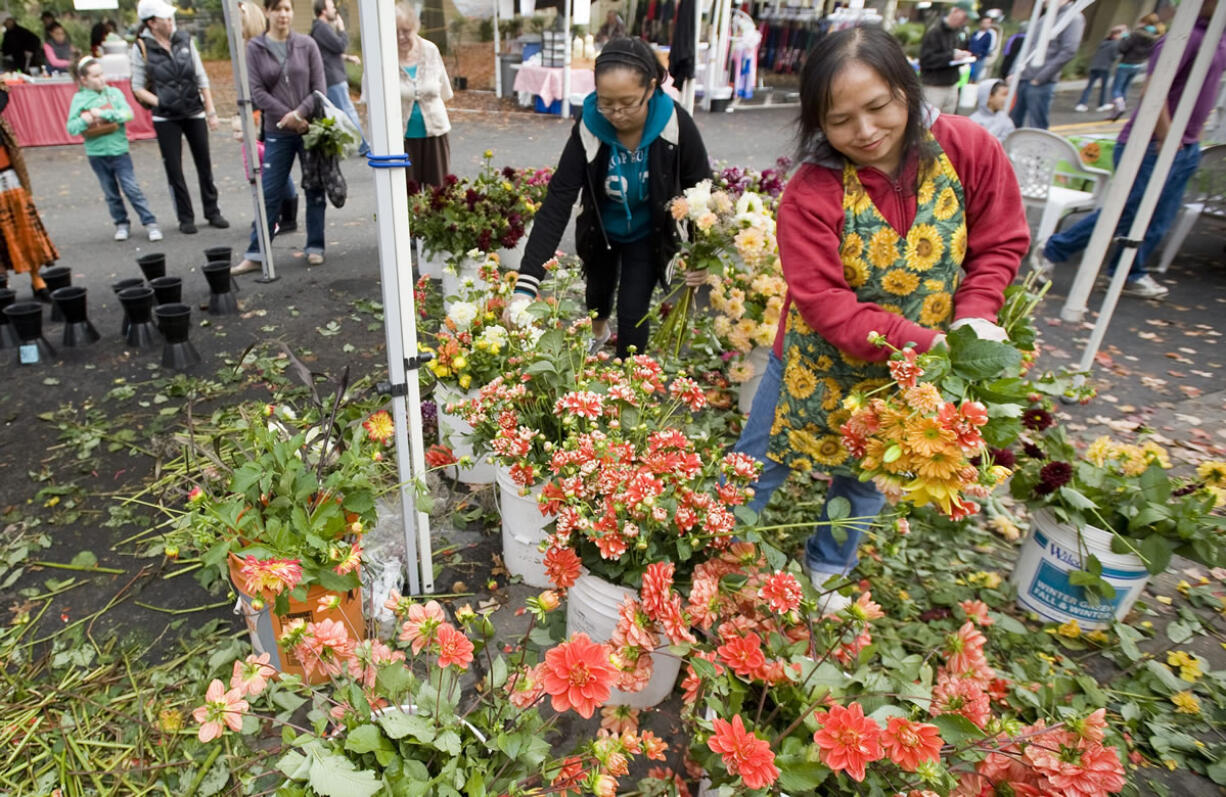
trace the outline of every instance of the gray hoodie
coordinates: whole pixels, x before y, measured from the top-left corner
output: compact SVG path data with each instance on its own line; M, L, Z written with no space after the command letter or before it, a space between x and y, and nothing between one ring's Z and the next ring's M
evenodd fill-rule
M988 80L979 84L977 109L968 117L973 121L985 129L997 139L1003 141L1006 136L1016 128L1009 115L1003 110L994 113L989 110L987 104L993 89L1003 81L997 80Z

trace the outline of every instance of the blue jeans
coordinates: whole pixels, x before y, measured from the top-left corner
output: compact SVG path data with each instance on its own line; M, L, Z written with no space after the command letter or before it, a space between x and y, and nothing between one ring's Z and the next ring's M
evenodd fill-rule
M332 103L345 113L359 131L363 130L360 120L349 93L349 87L347 81L331 85L326 88L326 96ZM360 139L359 154L364 155L370 150L369 146L364 136Z
M1121 63L1116 66L1116 70L1112 90L1112 95L1113 99L1121 99L1125 98L1129 87L1132 81L1142 68L1142 64L1129 64Z
M858 561L857 548L861 537L884 506L885 499L872 482L861 482L854 477L835 474L828 490L827 501L841 496L850 502L849 518L859 518L859 522L846 522L841 525L846 534L845 542L839 543L832 533L825 506L813 533L806 542L806 563L810 570L831 575L843 575L853 570ZM753 457L765 465L755 486L755 494L748 507L760 513L774 492L788 477L789 467L766 457L782 381L783 363L772 351L745 425L733 450Z
M1146 273L1145 263L1164 238L1179 211L1187 183L1197 170L1200 160L1200 150L1197 143L1183 145L1178 151L1129 274L1129 282L1138 279ZM1053 262L1065 262L1087 247L1099 217L1099 210L1095 210L1065 230L1049 238L1044 249L1044 255ZM1115 231L1115 236L1126 236L1129 232L1154 168L1159 147L1152 141L1147 150ZM1114 274L1122 250L1117 247L1109 259L1108 274ZM1125 146L1118 142L1113 152L1113 161L1117 167Z
M1078 104L1086 106L1091 95L1095 82L1100 82L1100 89L1099 106L1106 104L1107 98L1109 70L1090 70L1087 84L1079 100Z
M279 216L282 202L286 197L286 186L294 160L303 153L303 137L299 135L276 136L266 135L264 157L261 167L265 197L266 215L271 226ZM306 196L306 254L323 254L325 245L324 234L326 195L322 190L303 191ZM262 261L254 228L245 257L256 262Z
M112 156L88 156L88 160L101 185L111 218L116 226L129 226L129 217L121 195L125 195L137 214L142 224L147 227L157 223L156 217L149 208L146 200L135 178L133 165L129 153Z
M1047 129L1049 125L1049 112L1055 87L1055 81L1037 86L1032 85L1029 81L1019 83L1015 105L1011 115L1016 128L1028 127L1042 129Z

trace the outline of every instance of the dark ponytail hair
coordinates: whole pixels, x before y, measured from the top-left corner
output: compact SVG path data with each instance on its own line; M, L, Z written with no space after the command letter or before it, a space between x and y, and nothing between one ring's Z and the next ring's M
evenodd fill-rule
M865 26L845 29L826 36L809 52L800 77L801 110L797 122L797 156L800 161L814 161L843 156L830 146L822 129L822 125L831 103L833 82L850 62L857 61L872 69L884 80L896 97L906 104L908 117L904 132L903 163L913 152L918 154L921 166L920 173L935 160L935 155L926 142L925 112L922 88L898 41L880 27Z
M595 61L594 74L596 79L608 72L620 69L629 69L639 74L641 86L647 87L654 78L657 82L657 87L663 86L667 75L666 71L646 42L641 39L633 37L619 37L607 41Z

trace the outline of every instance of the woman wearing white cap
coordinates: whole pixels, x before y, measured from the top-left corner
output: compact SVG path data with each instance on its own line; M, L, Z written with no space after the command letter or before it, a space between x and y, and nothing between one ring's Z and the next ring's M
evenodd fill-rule
M176 209L180 231L186 234L196 234L195 214L182 168L182 139L186 137L197 172L204 215L212 227L227 228L230 223L221 215L218 205L218 193L213 180L208 139L209 131L218 128L218 115L214 107L207 76L192 37L184 31L175 29L174 21L175 7L164 0L141 0L138 6L141 27L131 53L133 94L143 104L150 108L167 178Z

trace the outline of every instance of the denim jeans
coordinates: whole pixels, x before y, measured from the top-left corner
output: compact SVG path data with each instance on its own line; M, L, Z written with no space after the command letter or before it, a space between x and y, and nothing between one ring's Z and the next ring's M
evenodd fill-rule
M806 543L806 563L810 570L831 575L841 575L850 572L858 562L857 549L860 538L884 506L885 499L871 482L862 482L851 476L835 474L827 493L827 502L836 497L843 497L851 504L848 517L860 520L841 524L847 536L842 544L837 541L828 522L827 510L824 506L814 531ZM780 358L772 351L745 425L733 450L753 457L765 465L755 486L755 494L748 506L757 513L764 508L775 490L784 483L788 475L788 467L766 457L782 381L783 366Z
M1146 273L1146 262L1165 236L1178 213L1187 184L1196 171L1200 161L1200 147L1195 142L1181 146L1177 153L1144 237L1129 273L1129 282L1138 279ZM1087 247L1101 211L1095 210L1065 230L1050 237L1044 249L1044 255L1053 262L1065 262ZM1128 234L1152 174L1157 157L1158 145L1150 143L1122 212L1114 235L1119 236ZM1108 274L1114 274L1122 250L1117 247L1109 259ZM1113 150L1113 160L1117 167L1125 146L1119 142Z
M286 135L276 136L266 135L265 141L264 160L261 166L265 199L266 215L271 226L279 216L282 202L285 197L287 180L296 157L300 158L303 150L303 137L299 135ZM326 194L321 190L303 191L306 196L306 254L323 254L325 246L324 231L326 204ZM263 261L259 251L257 235L253 229L245 257L256 262Z
M1047 129L1049 125L1049 112L1055 87L1055 81L1037 86L1032 85L1029 81L1019 83L1015 106L1011 114L1015 127L1019 128L1026 127L1042 129Z
M1109 70L1090 70L1087 84L1078 102L1081 105L1087 105L1093 89L1095 82L1100 82L1099 102L1099 106L1106 104L1107 100Z
M150 209L135 177L132 161L128 152L121 155L109 156L88 156L88 160L101 185L111 218L116 226L129 224L129 218L121 194L126 197L136 212L142 224L147 227L158 222Z
M362 125L349 93L349 87L347 81L331 85L326 88L326 96L332 103L345 113L359 131L362 131ZM369 146L364 136L360 139L359 154L364 155L370 150Z
M1141 64L1129 64L1121 63L1116 66L1116 70L1112 90L1112 99L1119 99L1125 98L1129 87L1132 81L1142 68Z

